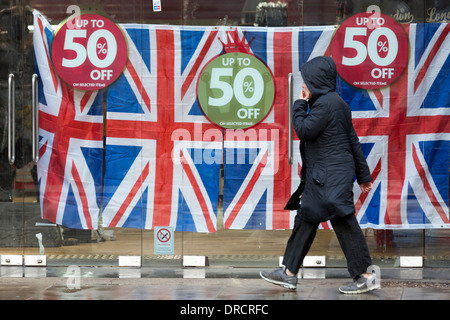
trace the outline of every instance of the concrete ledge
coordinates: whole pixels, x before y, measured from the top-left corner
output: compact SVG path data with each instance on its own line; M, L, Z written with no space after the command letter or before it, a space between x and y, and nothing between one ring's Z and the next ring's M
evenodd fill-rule
M23 256L21 255L1 255L0 260L0 264L6 266L19 266L23 265Z
M183 256L183 267L204 267L208 265L208 260L206 256Z
M141 265L141 256L119 256L119 267L140 267Z
M419 268L423 267L423 257L421 256L400 256L400 267L419 267Z

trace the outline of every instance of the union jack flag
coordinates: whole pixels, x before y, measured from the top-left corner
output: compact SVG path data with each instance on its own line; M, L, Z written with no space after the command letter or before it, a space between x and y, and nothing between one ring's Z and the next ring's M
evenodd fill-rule
M288 161L287 132L288 110L287 106L288 96L288 75L291 71L291 64L295 59L292 48L292 30L288 29L266 28L261 29L249 28L241 28L232 34L229 40L237 46L247 47L248 53L253 54L265 63L274 76L276 93L272 109L265 120L251 128L245 130L226 130L224 145L224 227L232 229L284 229L289 228L289 213L282 209L291 192Z
M449 57L450 47L449 24L430 24L403 25L409 36L410 58L406 71L392 86L376 90L359 90L349 86L343 81L339 81L337 89L352 109L353 123L358 134L374 181L373 191L368 194L362 194L356 182L353 190L356 204L356 215L362 227L371 227L380 229L449 227L449 188L450 130ZM301 162L297 160L297 166L292 168L293 180L299 180ZM319 53L325 55L329 53L329 49L323 46ZM331 226L326 221L320 226L327 229Z
M53 38L53 31L51 26L47 21L38 11L34 11L34 32L33 36L36 64L36 72L39 77L39 149L38 176L42 217L56 223L74 228L97 229L101 196L101 181L103 144L103 123L101 95L96 92L87 92L75 90L69 87L58 77L53 68L49 56L50 45Z
M221 51L210 44L216 40L217 31L212 28L208 30L200 29L161 27L142 25L123 25L129 44L129 60L123 75L108 91L105 185L103 216L103 225L108 226L146 228L150 229L156 226L175 226L176 230L210 232L217 231L217 207L222 146L220 131L214 130L212 137L207 132L214 127L206 122L196 103L195 86L200 70L211 58Z
M294 141L294 163L290 167L287 160L288 96L288 73L294 74L294 98L300 95L301 81L300 66L317 55L328 55L335 26L295 28L244 28L159 26L128 24L123 26L129 47L128 62L122 76L108 89L106 139L101 223L105 226L152 229L156 226L174 226L178 230L213 232L217 230L220 167L224 171L223 210L224 229L287 229L292 227L295 213L283 210L286 201L298 185L301 162L298 150L299 140ZM357 218L362 226L384 229L409 228L449 227L449 159L450 149L449 24L405 24L410 44L410 59L404 74L391 86L374 91L358 90L339 80L336 89L352 108L353 122L373 177L374 187L371 193L362 195L355 181L354 192ZM101 200L102 138L101 95L96 92L86 93L68 88L53 71L47 50L53 37L51 27L40 15L35 14L35 52L40 80L40 160L38 166L43 217L58 223L83 228L96 228ZM227 49L235 48L256 56L266 64L274 76L276 92L272 110L264 121L246 130L224 130L210 123L202 113L197 103L196 86L201 70L213 58ZM331 228L325 221L320 228Z
M357 216L361 224L385 229L408 228L449 227L449 195L450 111L449 78L448 73L450 66L449 52L450 44L450 24L412 24L403 26L409 36L410 50L410 59L405 73L390 88L371 92L372 100L380 106L373 111L376 115L369 118L358 117L354 121L355 128L360 136L367 137L373 145L372 150L368 150L368 161L373 169L372 175L376 184L372 193L368 195L362 194L356 188L355 195L358 211Z

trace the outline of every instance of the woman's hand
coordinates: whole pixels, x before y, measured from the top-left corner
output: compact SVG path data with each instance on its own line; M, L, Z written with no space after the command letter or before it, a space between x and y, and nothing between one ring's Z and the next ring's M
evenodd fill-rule
M304 100L308 100L310 98L310 94L309 94L304 90L301 91L300 99Z
M300 99L305 100L306 100L310 99L312 95L309 90L305 83L303 83L302 86L303 89L300 94Z
M373 186L372 182L368 182L360 184L361 191L364 193L366 193L370 192Z

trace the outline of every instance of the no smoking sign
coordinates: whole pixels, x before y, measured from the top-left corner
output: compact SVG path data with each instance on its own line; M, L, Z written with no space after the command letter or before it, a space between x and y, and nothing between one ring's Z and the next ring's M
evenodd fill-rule
M162 228L158 230L157 235L158 240L163 243L168 242L171 238L171 233L168 229L164 228Z
M121 74L125 66L127 59L127 43L124 35L119 27L107 18L93 14L82 14L68 19L59 29L54 38L52 45L52 58L54 66L58 74L68 85L81 90L98 90L106 87L115 81Z
M157 254L174 254L174 246L173 227L155 227L154 232L154 253Z
M340 26L332 40L331 47L331 51L332 57L335 62L338 73L348 83L356 87L364 89L378 89L392 84L401 74L407 65L409 53L409 48L407 35L401 26L394 20L388 16L378 13L360 13L349 18Z

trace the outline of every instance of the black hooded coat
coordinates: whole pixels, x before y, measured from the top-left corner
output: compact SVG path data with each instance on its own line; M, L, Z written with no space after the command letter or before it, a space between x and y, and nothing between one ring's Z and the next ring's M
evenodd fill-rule
M301 69L302 77L312 96L309 100L296 100L293 106L293 125L300 142L300 149L302 160L301 185L299 189L303 190L300 207L301 219L316 223L321 222L355 213L353 194L353 184L355 176L359 184L372 181L370 172L352 123L350 108L336 92L336 67L334 61L329 57L316 57L303 65Z

